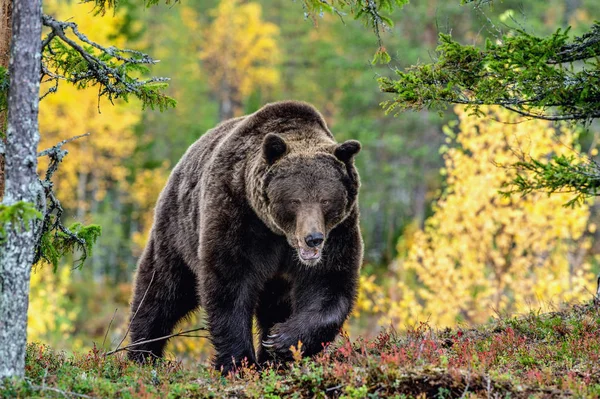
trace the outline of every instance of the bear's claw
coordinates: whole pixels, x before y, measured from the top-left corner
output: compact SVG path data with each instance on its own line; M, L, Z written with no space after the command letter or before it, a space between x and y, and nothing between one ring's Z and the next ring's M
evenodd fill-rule
M262 344L266 349L270 349L274 347L275 346L275 342L273 341L262 341Z

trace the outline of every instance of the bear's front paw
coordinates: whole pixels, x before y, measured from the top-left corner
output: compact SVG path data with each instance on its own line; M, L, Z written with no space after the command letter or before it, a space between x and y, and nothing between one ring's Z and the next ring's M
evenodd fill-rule
M267 335L267 339L262 341L263 348L276 360L290 360L293 358L290 348L293 346L297 348L302 340L298 331L282 323L283 324L277 324L270 330L270 334Z

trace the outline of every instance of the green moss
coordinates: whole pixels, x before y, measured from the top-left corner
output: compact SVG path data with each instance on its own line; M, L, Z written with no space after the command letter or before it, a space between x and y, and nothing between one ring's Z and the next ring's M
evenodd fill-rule
M10 223L17 231L21 232L29 228L32 221L42 218L42 214L37 210L34 204L28 202L21 201L9 206L0 204L0 242L4 241L6 237L6 225Z
M80 253L80 257L76 262L76 267L81 267L85 261L92 253L93 245L101 234L101 226L93 224L87 226L80 223L75 223L69 227L66 231L60 229L52 231L48 231L43 234L40 247L40 257L53 265L54 271L56 271L60 260L67 255L76 252Z

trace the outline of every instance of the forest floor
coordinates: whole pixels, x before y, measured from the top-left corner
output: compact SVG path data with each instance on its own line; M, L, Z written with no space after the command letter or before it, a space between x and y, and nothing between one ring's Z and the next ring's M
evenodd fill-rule
M434 330L425 323L405 332L385 331L372 341L357 340L352 342L346 337L341 337L323 353L312 359L304 359L290 364L287 368L245 369L234 376L222 377L205 364L191 368L172 361L165 361L153 367L139 367L128 362L123 352L107 357L99 350L68 356L38 344L29 344L27 351L25 380L0 382L0 398L56 397L69 398L277 398L284 397L405 398L420 397L443 398L468 397L498 398L600 397L600 304L589 302L547 313L531 313L524 316L500 319L474 329L454 329Z

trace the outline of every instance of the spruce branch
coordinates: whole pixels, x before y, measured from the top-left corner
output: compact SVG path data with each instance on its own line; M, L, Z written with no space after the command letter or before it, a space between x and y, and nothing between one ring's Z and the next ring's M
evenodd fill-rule
M162 92L170 78L158 77L143 79L134 76L147 72L147 65L152 65L158 62L146 54L135 50L103 46L89 39L80 31L76 23L59 21L45 14L42 18L44 26L50 28L50 33L42 40L42 79L54 80L56 88L60 80L65 80L81 88L98 85L99 89L99 97L106 96L112 104L114 99L121 98L128 100L128 95L133 95L142 101L143 107L149 106L153 109L157 106L161 111L175 106L175 101Z
M532 192L561 193L571 193L575 196L566 203L565 207L573 207L584 202L588 198L597 196L600 192L600 164L590 158L580 159L573 155L569 156L553 156L547 161L534 159L527 155L521 154L520 161L508 167L516 170L517 176L500 192L503 196L508 197L513 194L527 195Z
M483 105L498 105L528 117L554 121L567 120L588 123L600 116L600 25L597 21L584 36L569 39L569 30L559 30L547 37L538 37L521 30L515 30L493 42L488 40L484 48L460 44L449 35L441 34L436 58L433 63L415 66L403 71L397 70L396 78L383 78L379 80L381 91L388 93L393 93L395 97L384 104L388 112L410 109L414 110L429 109L442 111L450 104L466 104L475 114L479 114L479 107Z

